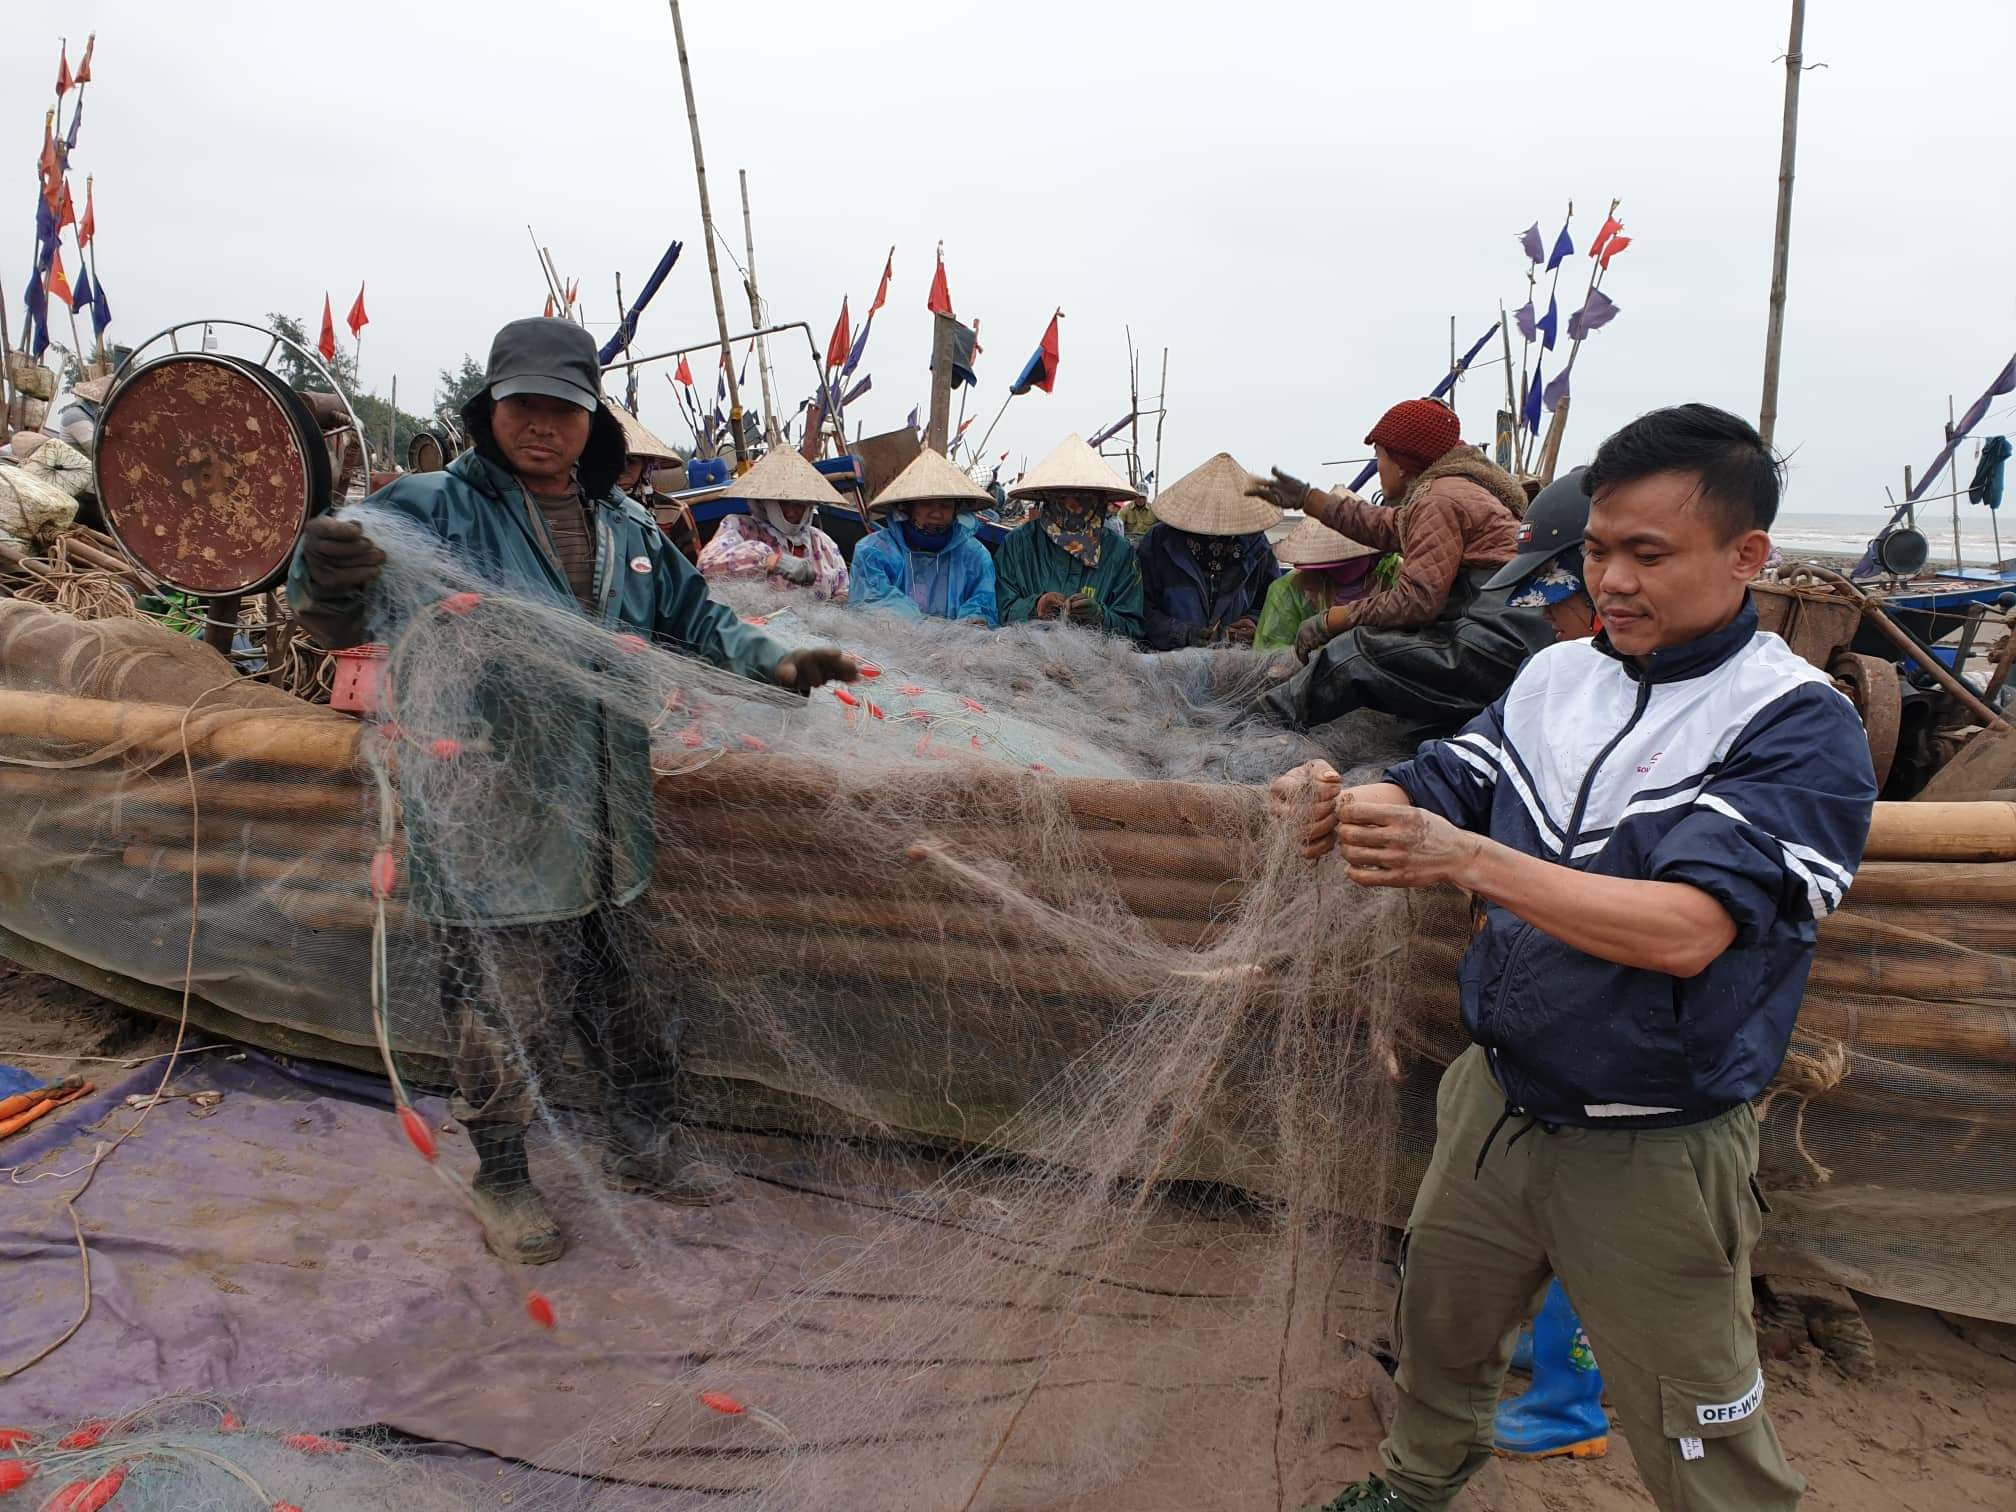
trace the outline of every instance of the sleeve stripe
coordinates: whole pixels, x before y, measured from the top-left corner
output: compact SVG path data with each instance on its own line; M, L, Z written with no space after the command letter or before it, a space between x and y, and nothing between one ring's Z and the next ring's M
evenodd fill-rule
M1455 741L1451 741L1445 746L1449 753L1484 776L1487 786L1495 785L1498 774L1497 768L1486 758L1464 748Z
M1769 836L1779 847L1787 868L1805 883L1815 920L1826 918L1838 906L1853 875L1806 847L1783 841L1761 826L1755 825L1730 804L1714 795L1703 793L1698 800L1699 804ZM1804 863L1812 860L1824 870L1818 875Z

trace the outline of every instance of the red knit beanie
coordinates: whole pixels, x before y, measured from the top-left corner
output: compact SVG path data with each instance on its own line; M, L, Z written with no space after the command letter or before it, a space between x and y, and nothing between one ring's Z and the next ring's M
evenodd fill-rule
M1423 398L1404 401L1390 408L1365 438L1366 444L1382 445L1413 472L1418 472L1437 461L1461 442L1460 424L1454 411L1440 401Z

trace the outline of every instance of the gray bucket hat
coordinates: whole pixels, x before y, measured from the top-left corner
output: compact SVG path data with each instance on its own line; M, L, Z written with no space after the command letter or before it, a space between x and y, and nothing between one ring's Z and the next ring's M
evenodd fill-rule
M601 406L600 377L597 347L588 330L570 321L551 317L530 317L511 322L499 330L492 343L486 374L486 388L491 397L498 400L528 394L564 399L592 412Z

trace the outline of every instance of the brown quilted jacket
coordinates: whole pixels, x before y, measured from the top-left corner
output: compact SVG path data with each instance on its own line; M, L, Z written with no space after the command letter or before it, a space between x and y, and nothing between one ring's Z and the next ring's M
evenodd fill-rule
M1352 495L1313 494L1304 508L1325 525L1382 552L1398 551L1404 559L1394 584L1339 607L1331 623L1341 630L1357 626L1408 627L1428 624L1439 615L1460 570L1502 564L1512 557L1526 497L1516 482L1473 447L1459 447L1415 477L1398 508L1379 507Z

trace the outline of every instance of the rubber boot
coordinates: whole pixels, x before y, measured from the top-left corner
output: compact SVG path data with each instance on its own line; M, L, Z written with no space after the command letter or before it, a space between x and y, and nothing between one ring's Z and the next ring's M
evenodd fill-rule
M472 1184L487 1247L501 1259L518 1264L544 1264L558 1259L566 1250L565 1240L530 1179L524 1127L512 1124L488 1122L468 1124L468 1131L478 1156L478 1170Z
M1566 1293L1557 1280L1551 1283L1544 1303L1533 1324L1534 1348L1532 1382L1525 1394L1498 1406L1494 1427L1494 1452L1509 1458L1534 1459L1556 1456L1595 1458L1607 1454L1608 1419L1601 1405L1602 1381L1598 1366Z
M671 1097L653 1089L624 1091L612 1097L606 1109L610 1138L604 1160L604 1182L614 1190L641 1193L678 1205L707 1206L732 1200L733 1192L728 1178L702 1164L690 1132L672 1116Z

